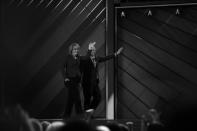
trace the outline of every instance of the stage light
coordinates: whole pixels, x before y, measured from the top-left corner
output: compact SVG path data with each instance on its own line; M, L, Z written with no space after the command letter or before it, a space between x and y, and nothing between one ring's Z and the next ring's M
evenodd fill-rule
M148 10L148 14L146 15L151 16L152 16L152 11L150 10Z
M124 11L121 12L121 17L125 17L126 16Z
M180 11L177 7L175 14L178 15L180 14Z

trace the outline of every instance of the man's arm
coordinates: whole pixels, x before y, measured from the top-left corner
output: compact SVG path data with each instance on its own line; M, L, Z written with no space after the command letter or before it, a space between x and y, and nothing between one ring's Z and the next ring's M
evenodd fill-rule
M124 48L122 47L118 49L118 51L111 55L110 55L103 57L98 57L98 62L104 62L113 58L117 56L122 52Z
M113 55L109 55L104 57L98 57L97 60L98 58L98 62L104 62L111 59L115 57L115 54L111 54Z

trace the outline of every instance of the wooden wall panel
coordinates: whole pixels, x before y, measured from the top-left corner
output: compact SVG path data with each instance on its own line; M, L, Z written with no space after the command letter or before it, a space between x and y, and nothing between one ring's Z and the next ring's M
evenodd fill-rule
M117 15L117 47L124 46L125 50L118 59L118 69L117 94L117 118L129 118L133 119L140 118L142 114L146 114L149 108L156 108L163 113L165 120L171 112L178 110L178 108L191 103L197 104L196 98L197 88L197 79L196 72L197 74L196 49L196 37L197 21L195 12L197 7L192 5L192 9L186 6L183 8L175 7L135 8L117 8ZM177 8L181 10L179 15L175 13ZM152 10L152 15L148 15L148 10ZM120 15L124 11L125 16ZM127 114L121 112L127 110Z

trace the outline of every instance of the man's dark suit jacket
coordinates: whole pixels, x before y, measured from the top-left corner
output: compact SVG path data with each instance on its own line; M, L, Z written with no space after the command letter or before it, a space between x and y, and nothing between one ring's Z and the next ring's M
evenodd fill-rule
M82 74L82 85L88 86L92 86L96 84L98 84L99 80L98 75L98 67L99 63L104 62L115 57L115 55L111 55L103 57L98 57L100 56L95 57L96 64L96 68L94 65L90 57L91 56L86 55L88 56L82 57L80 63L81 61L80 65Z

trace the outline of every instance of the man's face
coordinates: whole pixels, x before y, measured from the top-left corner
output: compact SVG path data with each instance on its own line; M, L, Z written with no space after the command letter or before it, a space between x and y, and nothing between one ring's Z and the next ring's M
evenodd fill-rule
M74 47L73 45L72 54L74 56L78 55L80 49L79 45L75 45Z

